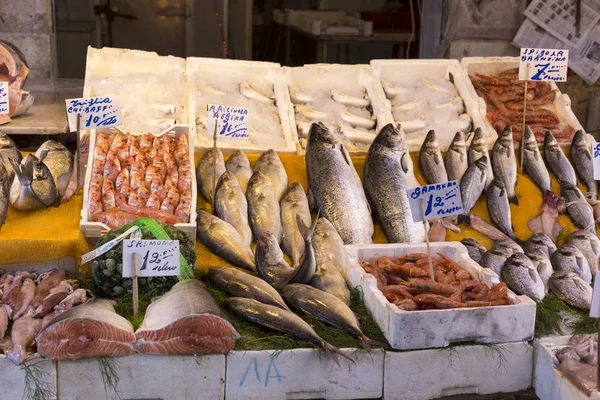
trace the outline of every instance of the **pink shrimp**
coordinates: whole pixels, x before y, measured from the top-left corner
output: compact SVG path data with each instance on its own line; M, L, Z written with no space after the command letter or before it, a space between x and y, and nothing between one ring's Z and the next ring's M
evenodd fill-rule
M166 211L172 213L174 213L175 208L177 205L179 201L180 196L178 191L174 186L169 189L169 190L166 197L163 201L160 208L162 211Z
M115 183L116 190L120 192L121 190L122 185L126 183L128 184L130 180L130 174L128 169L124 168L119 173L116 178Z
M159 210L161 205L161 201L159 197L154 193L152 194L151 194L146 204L146 207L149 208Z
M116 206L116 202L115 198L116 194L114 185L112 181L108 179L104 179L102 187L102 204L104 210L108 210Z

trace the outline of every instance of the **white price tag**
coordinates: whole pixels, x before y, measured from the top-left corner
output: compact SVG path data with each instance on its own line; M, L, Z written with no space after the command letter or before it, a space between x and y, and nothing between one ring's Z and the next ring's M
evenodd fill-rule
M593 170L594 180L600 180L600 142L594 142L593 149L592 150L593 156Z
M115 100L110 97L99 97L72 99L65 99L70 132L75 132L77 129L77 114L81 115L80 129L86 130L101 127L109 127L122 125L122 115L119 106Z
M207 137L213 138L215 123L217 124L217 138L249 139L250 134L249 127L249 113L248 109L239 107L233 107L222 105L208 104L208 116Z
M426 219L428 220L446 217L463 213L463 209L460 188L457 180L447 182L423 186L409 189L407 191L412 215L414 222L419 222L423 221L423 213ZM424 213L422 210L422 198L424 201Z
M0 114L9 114L9 85L7 81L1 81L0 84Z
M519 80L544 81L566 81L567 77L568 61L569 50L555 49L521 48L521 54L519 62Z
M123 277L134 278L134 269L133 254L139 255L138 273L138 277L163 276L176 276L180 274L179 240L128 240L123 241Z
M600 277L600 276L596 276L594 279L594 285L591 306L589 316L593 318L600 318L600 279L596 279Z

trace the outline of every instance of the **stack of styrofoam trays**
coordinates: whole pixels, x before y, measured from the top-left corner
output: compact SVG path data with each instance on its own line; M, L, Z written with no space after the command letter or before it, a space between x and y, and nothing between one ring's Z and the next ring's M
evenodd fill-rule
M302 148L306 148L306 142L311 124L315 122L321 122L327 126L349 150L367 150L376 135L374 130L376 122L372 115L371 106L364 87L354 84L346 84L342 82L322 82L318 81L290 87L290 97L295 106L295 117L299 139Z
M147 132L155 134L160 133L176 124L187 124L187 114L181 99L185 98L185 76L178 71L167 73L156 74L152 73L132 73L117 77L111 77L95 76L91 78L91 96L110 96L117 101L120 106L123 119L123 124L128 131L137 132ZM165 82L165 76L171 76L170 82Z
M424 138L429 130L434 129L441 147L445 152L457 131L470 132L472 125L471 117L465 111L464 104L453 83L445 79L434 77L424 77L413 75L406 75L399 77L387 77L381 81L386 96L391 102L393 119L396 123L401 125L409 141Z

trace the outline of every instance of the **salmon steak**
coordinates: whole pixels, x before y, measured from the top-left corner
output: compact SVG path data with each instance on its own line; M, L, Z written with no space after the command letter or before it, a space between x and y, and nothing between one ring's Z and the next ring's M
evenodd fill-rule
M239 334L212 297L207 290L205 285L199 280L192 279L178 282L168 293L151 303L147 309L143 322L135 334L137 339L135 345L136 351L141 353L158 354L223 354L229 352L234 346Z
M94 300L81 305L74 307L55 318L50 324L39 333L36 339L38 352L42 357L52 360L73 360L93 357L130 355L134 353L135 336L132 324L126 319L116 313L111 302L107 300Z

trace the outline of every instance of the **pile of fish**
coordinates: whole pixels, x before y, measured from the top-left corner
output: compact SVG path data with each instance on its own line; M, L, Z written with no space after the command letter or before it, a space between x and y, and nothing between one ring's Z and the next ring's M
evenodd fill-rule
M33 104L34 100L34 96L29 92L22 89L26 80L29 70L28 65L22 52L14 44L0 39L0 81L8 82L8 96L9 110L8 114L0 114L0 125L7 123L11 120L11 117L17 117L26 113Z
M499 72L493 76L476 73L469 76L478 95L485 100L487 109L487 118L499 134L507 127L511 125L515 141L519 141L522 133L522 126L524 98L527 98L526 122L539 142L543 140L547 131L551 132L559 141L568 143L575 132L573 128L560 120L553 110L556 93L549 82L533 81L528 82L527 91L525 95L525 82L518 79L518 67Z
M391 102L394 121L402 126L408 142L421 143L428 131L435 130L438 134L441 147L447 149L454 134L458 131L467 132L471 130L472 122L470 116L465 113L464 104L454 85L452 74L449 80L433 77L425 77L413 75L405 75L396 77L388 76L381 81L386 96Z
M38 275L23 271L12 273L6 273L0 277L0 336L3 340L3 351L15 364L20 365L28 358L35 339L39 332L55 323L58 318L76 306L88 301L85 289L80 289L77 281L66 279L64 270L53 270ZM9 321L13 322L9 333L8 328ZM39 340L35 340L39 350Z
M592 335L574 335L569 340L569 345L558 349L554 354L558 363L557 368L574 384L588 396L598 389L598 362L597 358L598 344L598 334Z
M107 136L101 132L96 137L94 157L88 195L88 217L90 221L101 222L111 228L119 227L130 222L134 222L142 216L152 218L159 222L171 224L188 222L192 205L192 194L193 170L188 141L185 134L181 134L176 138L166 135L159 137L149 134L137 135L120 133Z

